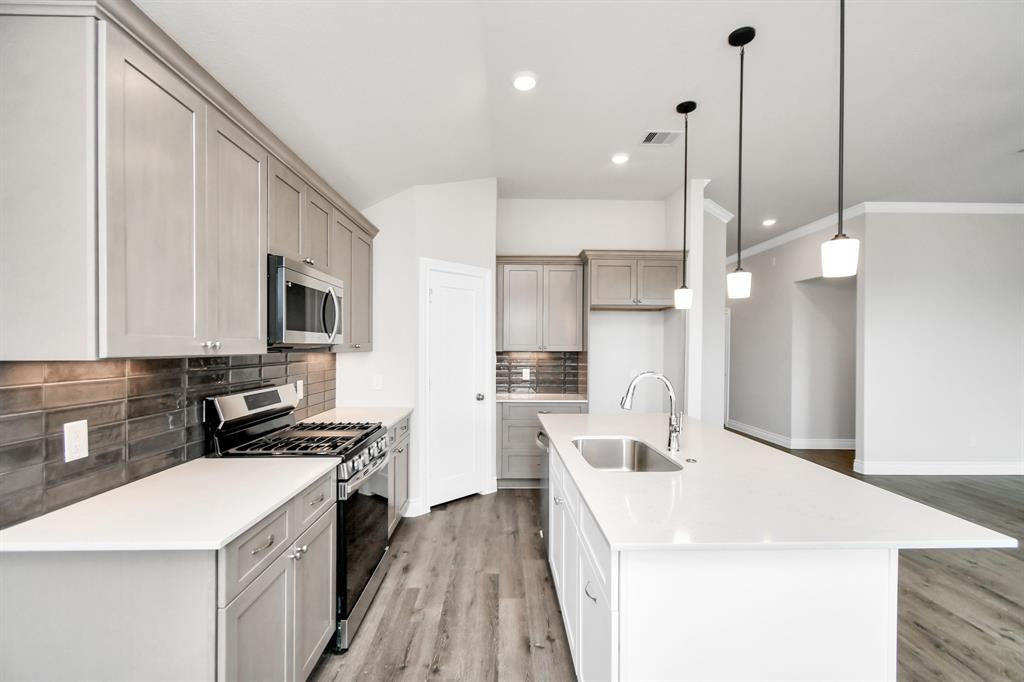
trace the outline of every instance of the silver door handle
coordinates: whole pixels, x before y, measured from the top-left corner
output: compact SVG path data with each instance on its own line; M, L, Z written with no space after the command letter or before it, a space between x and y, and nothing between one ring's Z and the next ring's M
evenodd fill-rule
M267 539L266 543L256 548L251 551L251 555L255 555L273 546L275 541L275 534L270 534Z
M554 496L554 498L553 499L556 505L560 505L564 502L563 498L557 497L559 496Z
M479 401L483 401L485 397L483 393L477 393L476 396L476 400Z
M210 341L205 341L200 344L203 349L210 349L212 346L212 342Z
M397 448L395 451L396 454L400 454L404 452L405 451L404 447L400 447L402 448Z
M585 595L589 598L595 603L597 603L597 597L590 593L590 581L588 581L584 589Z
M312 259L308 258L304 258L303 261L305 263L312 266L315 265L315 261Z
M332 342L337 334L340 315L340 308L337 295L335 293L333 287L328 287L326 294L330 297L333 304L334 312L334 322L333 327L329 333L328 331L328 341ZM325 331L326 331L326 319L322 320ZM323 305L326 309L326 298Z
M549 446L549 442L547 438L542 431L538 431L535 437L535 441L537 446L543 450L547 450Z
M212 343L212 346L214 350L219 350L221 347L221 341L217 340Z
M301 560L303 554L308 551L308 544L301 547L297 547L294 553L288 555L288 558L295 560Z
M315 506L321 503L325 500L325 495L322 491L317 499L316 499L309 503L311 507L312 506Z

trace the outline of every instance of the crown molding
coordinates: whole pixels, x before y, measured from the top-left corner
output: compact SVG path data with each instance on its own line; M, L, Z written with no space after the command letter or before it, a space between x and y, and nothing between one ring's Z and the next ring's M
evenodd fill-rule
M705 198L703 202L703 207L705 212L709 213L723 222L728 223L734 218L734 214L733 214L716 202L709 198Z

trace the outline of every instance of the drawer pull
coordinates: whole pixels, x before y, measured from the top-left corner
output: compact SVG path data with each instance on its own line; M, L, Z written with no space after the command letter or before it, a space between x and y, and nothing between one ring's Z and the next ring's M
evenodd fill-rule
M401 427L401 431L407 431L409 427L408 426L407 424L406 424Z
M542 410L537 412L538 415L543 414L548 414L551 412L549 411Z
M564 500L558 496L554 496L554 498L553 499L556 505L560 505L562 504Z
M401 448L397 448L395 451L396 454L400 454L404 452L406 448L402 447Z
M275 542L275 538L274 534L270 534L267 539L266 543L256 548L251 551L251 555L255 555L261 552L266 550L273 546Z
M321 491L317 499L310 502L310 506L317 506L325 501L325 494Z
M590 593L590 581L588 581L584 589L585 595L589 598L596 604L598 598Z

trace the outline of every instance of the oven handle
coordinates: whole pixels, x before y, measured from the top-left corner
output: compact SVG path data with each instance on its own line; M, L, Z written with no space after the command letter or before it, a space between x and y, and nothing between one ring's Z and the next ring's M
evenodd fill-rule
M361 471L355 479L343 482L339 482L339 492L338 499L343 501L349 499L354 492L359 488L371 477L383 469L388 465L389 458L385 456L381 458L380 462L371 468Z
M326 295L323 302L321 314L322 318L321 321L325 331L328 335L328 341L333 342L337 333L340 315L340 310L338 298L332 287L328 287L326 291ZM326 316L326 304L329 296L334 308L334 324L331 330L327 333Z

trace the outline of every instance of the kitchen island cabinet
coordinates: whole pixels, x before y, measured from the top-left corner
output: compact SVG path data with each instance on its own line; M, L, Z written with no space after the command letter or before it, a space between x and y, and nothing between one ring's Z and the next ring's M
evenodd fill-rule
M539 418L549 438L549 562L578 676L583 681L614 680L896 680L898 553L903 548L947 548L1016 547L1014 539L726 431L684 416L679 453L666 453L668 414L584 415L547 414ZM672 472L632 472L592 468L573 443L576 438L613 437L638 439L682 466Z

